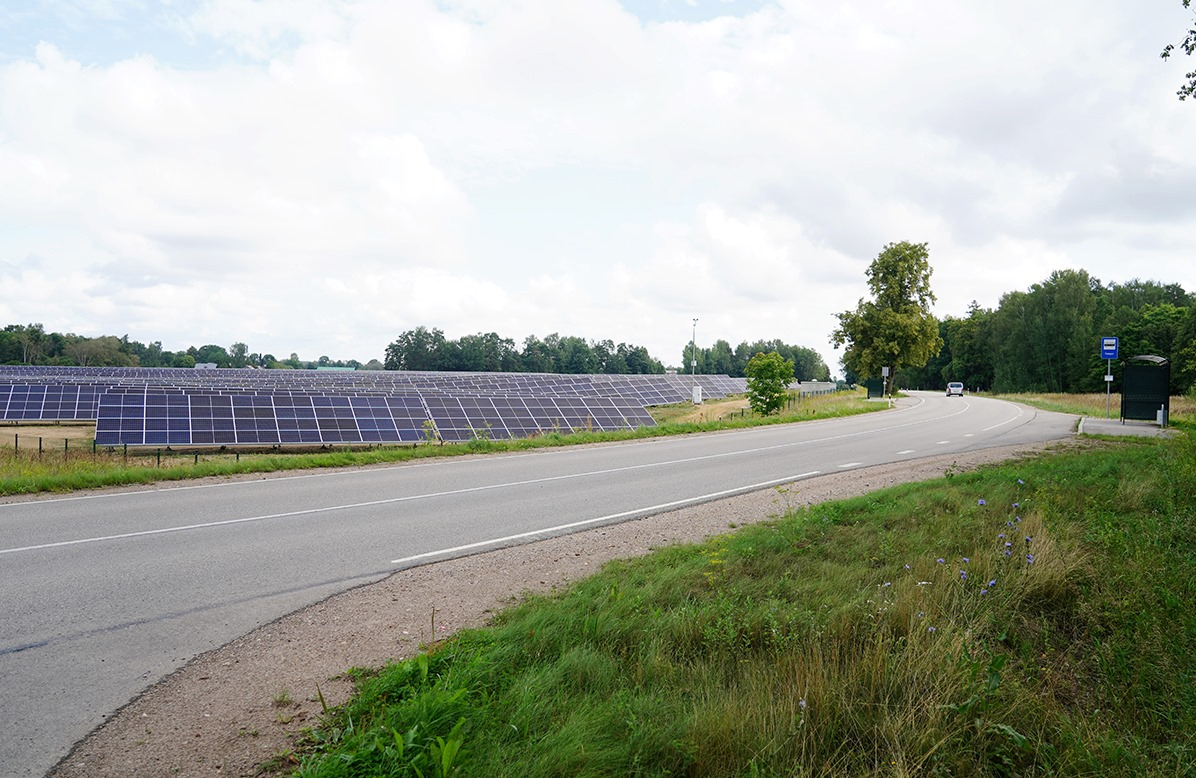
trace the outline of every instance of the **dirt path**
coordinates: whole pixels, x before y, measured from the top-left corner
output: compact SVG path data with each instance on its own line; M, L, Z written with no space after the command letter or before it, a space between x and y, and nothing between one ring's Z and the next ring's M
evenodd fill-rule
M299 733L317 722L321 714L320 693L330 706L345 702L352 688L342 673L350 667L377 667L392 659L410 657L425 643L448 636L460 628L484 625L493 613L527 592L545 592L591 574L608 560L640 555L669 544L695 541L732 531L732 527L773 518L791 507L857 495L899 483L918 481L1036 452L1044 446L1023 446L946 456L811 478L784 489L768 490L528 545L407 569L382 581L346 592L273 622L217 650L203 654L138 697L80 743L50 775L60 778L115 776L252 776L261 774L260 765L272 761L276 772L295 767L286 756Z

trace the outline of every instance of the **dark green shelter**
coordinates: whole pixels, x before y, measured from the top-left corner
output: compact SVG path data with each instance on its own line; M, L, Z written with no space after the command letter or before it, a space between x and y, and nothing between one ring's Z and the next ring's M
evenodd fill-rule
M1154 355L1140 355L1128 358L1123 364L1121 400L1121 419L1123 423L1126 419L1156 421L1165 427L1168 423L1169 411L1170 364L1166 358Z

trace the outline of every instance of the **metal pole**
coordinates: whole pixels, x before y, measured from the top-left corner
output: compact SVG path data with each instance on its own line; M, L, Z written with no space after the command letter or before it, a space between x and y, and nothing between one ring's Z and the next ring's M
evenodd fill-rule
M1111 359L1107 359L1106 379L1107 395L1106 419L1111 418L1111 382L1107 378L1112 375L1111 370Z
M696 387L696 325L698 321L698 318L693 318L693 333L691 339L691 399L692 397L692 390L695 385Z

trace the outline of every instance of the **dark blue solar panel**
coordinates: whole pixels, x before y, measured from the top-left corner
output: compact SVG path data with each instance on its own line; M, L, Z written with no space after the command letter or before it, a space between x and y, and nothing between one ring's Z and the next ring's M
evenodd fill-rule
M84 368L0 366L0 419L97 419L97 441L102 445L247 445L415 442L429 439L430 420L444 440L455 441L477 437L504 438L580 429L621 429L654 423L643 405L688 400L695 381L707 397L744 389L745 380L713 376L623 376L404 372L400 371L354 372Z

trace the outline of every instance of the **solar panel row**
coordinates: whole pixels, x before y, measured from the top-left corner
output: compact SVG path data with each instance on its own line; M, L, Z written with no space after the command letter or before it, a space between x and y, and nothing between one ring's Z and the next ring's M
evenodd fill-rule
M273 371L240 369L194 370L174 368L67 368L47 366L0 366L0 381L65 384L91 383L106 386L248 389L276 391L286 389L339 393L347 391L372 391L386 394L405 389L439 391L451 394L517 394L522 396L579 395L634 397L646 405L680 402L690 398L693 385L701 386L704 397L712 399L744 391L745 381L724 376L632 375L579 375L500 373L463 373L388 371Z
M97 445L159 446L328 444L347 443L411 443L430 440L461 442L481 437L492 439L523 438L555 431L611 430L650 426L655 422L641 405L616 398L577 397L569 398L372 396L362 397L249 394L208 394L172 393L148 390L106 393L100 397L96 433Z
M558 431L630 429L655 424L644 406L687 400L696 384L708 399L744 391L746 381L725 376L635 376L379 371L350 372L109 368L70 368L35 366L0 366L0 421L96 420L99 445L258 445L407 442L428 440L463 441L481 437L508 439Z

